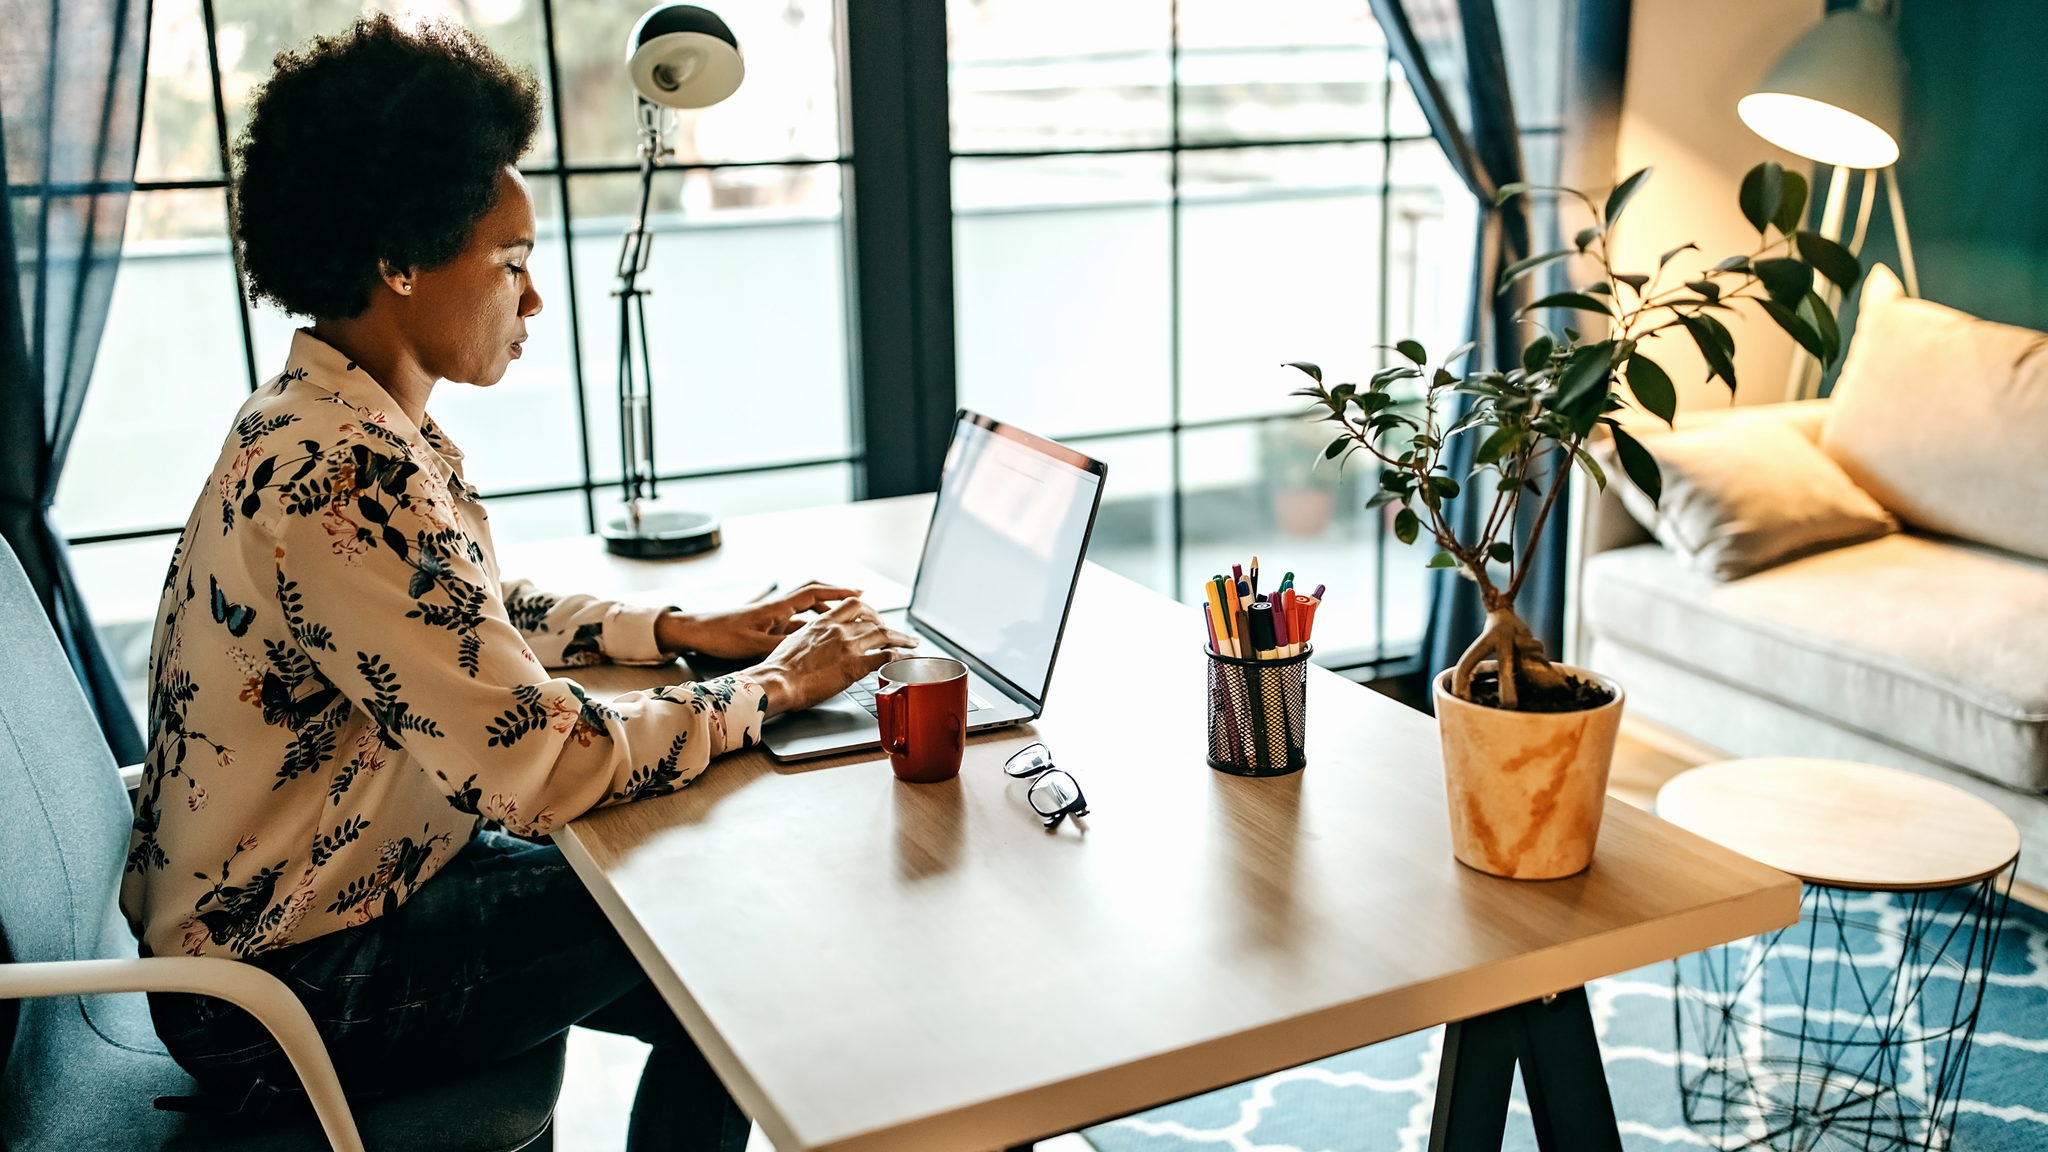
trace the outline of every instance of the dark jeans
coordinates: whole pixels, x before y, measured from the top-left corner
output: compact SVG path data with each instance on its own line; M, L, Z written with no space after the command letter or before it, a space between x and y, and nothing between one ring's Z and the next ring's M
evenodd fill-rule
M750 1125L556 847L488 832L480 834L397 910L362 925L259 956L250 961L282 979L303 1002L326 1043L344 1088L352 1094L393 1093L506 1059L577 1025L636 1037L652 1045L634 1104L628 1149L744 1152ZM297 1090L298 1082L280 1049L254 1017L220 999L154 992L149 998L158 1034L172 1055L211 1095L241 1099L255 1083Z

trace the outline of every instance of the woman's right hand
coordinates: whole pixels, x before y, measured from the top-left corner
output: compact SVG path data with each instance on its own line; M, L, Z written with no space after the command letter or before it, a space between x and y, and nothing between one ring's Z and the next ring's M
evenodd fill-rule
M847 599L784 638L763 662L742 673L760 685L767 697L769 715L812 707L837 694L887 662L907 655L919 642L916 637L884 627L874 609L857 599Z

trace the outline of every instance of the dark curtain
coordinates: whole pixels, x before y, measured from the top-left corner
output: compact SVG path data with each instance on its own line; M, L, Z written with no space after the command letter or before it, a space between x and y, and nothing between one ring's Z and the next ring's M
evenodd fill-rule
M1896 5L1899 41L1907 63L1904 123L1897 172L1923 297L1989 320L2048 331L2048 148L2048 89L2031 80L2048 54L2048 5L2035 0L1976 0L1968 5L1901 0ZM1880 177L1862 258L1866 267L1880 262L1901 271L1896 236ZM1844 235L1852 233L1865 175L1852 173ZM1817 166L1811 219L1817 224L1832 169ZM1841 330L1851 335L1861 285L1842 301ZM1825 391L1839 372L1839 363L1826 377ZM1829 9L1854 6L1830 0Z
M1614 183L1614 149L1620 114L1630 11L1629 0L1372 0L1372 7L1443 151L1483 208L1473 270L1473 362L1506 369L1517 365L1523 327L1514 314L1541 284L1533 277L1504 295L1493 290L1501 269L1579 227L1548 197L1519 197L1498 208L1491 203L1498 188L1512 182L1567 183L1598 195ZM1533 501L1517 528L1517 551L1532 568L1517 602L1521 615L1554 656L1562 653L1568 502L1561 496L1533 552L1529 547ZM1416 700L1427 703L1429 679L1454 663L1483 627L1484 614L1474 583L1441 570L1432 576L1429 616L1420 654L1424 679ZM1452 502L1451 517L1465 533L1476 533L1483 502L1469 497ZM1477 440L1465 435L1454 440L1446 463L1461 478L1470 467ZM1518 39L1513 45L1503 40L1504 23ZM1527 110L1517 118L1518 89Z
M121 764L136 763L144 753L140 734L71 572L64 543L49 517L59 479L78 420L109 307L120 252L138 149L149 22L149 0L0 0L0 173L9 194L0 246L7 262L0 288L0 532L20 559L96 711L109 746Z

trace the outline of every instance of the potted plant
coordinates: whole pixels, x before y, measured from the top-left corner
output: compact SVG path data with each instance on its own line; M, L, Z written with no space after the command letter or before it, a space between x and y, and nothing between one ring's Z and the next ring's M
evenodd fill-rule
M1734 337L1716 314L1758 307L1825 365L1839 358L1841 339L1815 273L1845 289L1861 276L1858 260L1840 245L1801 229L1808 187L1801 176L1768 162L1747 173L1738 204L1759 235L1757 247L1684 278L1672 264L1692 243L1665 252L1652 272L1617 271L1611 236L1627 205L1652 174L1647 168L1628 176L1599 205L1575 189L1544 188L1583 201L1595 222L1577 234L1571 247L1520 260L1502 271L1496 288L1502 293L1539 268L1578 255L1599 265L1592 283L1537 299L1520 311L1572 310L1594 316L1602 332L1537 327L1510 371L1453 366L1472 350L1469 343L1436 362L1412 339L1393 346L1403 360L1365 383L1326 386L1316 365L1295 363L1314 383L1294 393L1315 400L1314 417L1342 430L1321 453L1324 461L1366 452L1382 469L1370 507L1395 506L1394 534L1405 544L1427 532L1439 549L1429 564L1475 582L1487 615L1480 637L1432 685L1444 751L1454 851L1459 860L1483 872L1525 880L1573 875L1591 863L1623 700L1621 686L1597 674L1553 662L1514 608L1528 571L1515 547L1516 524L1526 520L1527 552L1533 553L1573 464L1603 490L1608 480L1586 443L1603 430L1629 479L1654 501L1662 494L1657 462L1617 417L1632 406L1670 424L1678 401L1671 377L1640 346L1652 334L1683 331L1697 345L1712 377L1735 389ZM1483 502L1478 532L1461 536L1446 506L1459 496ZM1469 466L1454 476L1450 452L1461 436L1474 442ZM1404 403L1393 389L1407 380L1420 380L1420 408ZM1538 188L1518 183L1500 189L1498 203Z

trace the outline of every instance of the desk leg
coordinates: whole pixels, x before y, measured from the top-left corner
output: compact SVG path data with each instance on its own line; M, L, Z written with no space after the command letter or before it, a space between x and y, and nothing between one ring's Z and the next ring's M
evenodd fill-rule
M1541 1001L1533 1001L1446 1026L1429 1152L1496 1152L1501 1147L1515 1066L1519 1060L1539 1148L1546 1152L1620 1152L1621 1145L1585 990L1577 987Z

